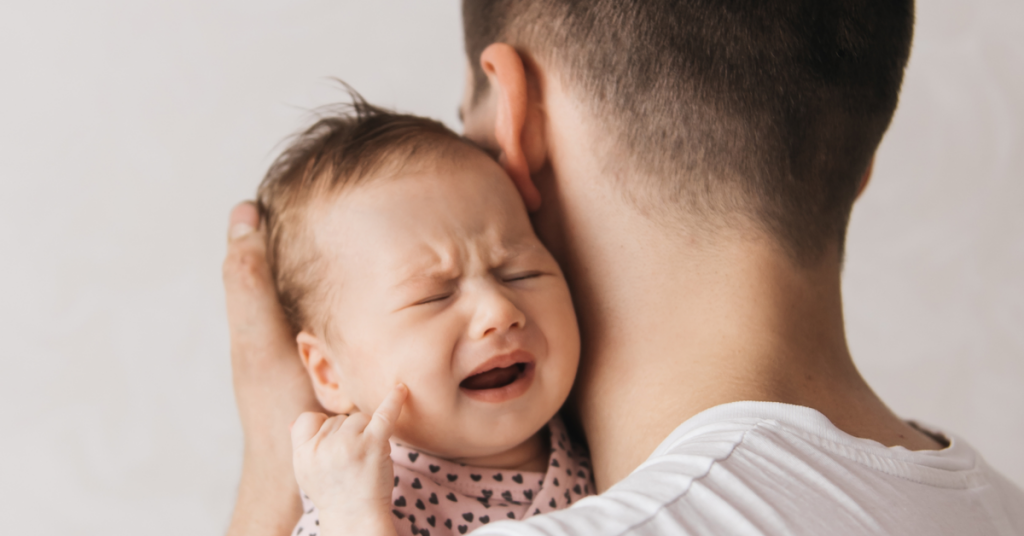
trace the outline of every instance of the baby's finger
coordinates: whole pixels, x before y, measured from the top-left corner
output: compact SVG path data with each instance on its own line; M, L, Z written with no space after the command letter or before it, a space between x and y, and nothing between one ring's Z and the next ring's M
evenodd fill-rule
M319 431L314 438L318 445L339 430L347 422L348 416L343 414L330 416L322 423Z
M296 420L293 424L291 430L291 435L293 451L313 438L320 430L323 424L328 418L326 414L311 412L303 412Z
M365 414L356 412L350 415L338 432L350 436L357 436L363 432L370 420L369 416Z
M397 422L408 394L408 388L403 384L398 384L379 406L375 412L366 428L365 432L384 440L389 439L394 432L395 423Z

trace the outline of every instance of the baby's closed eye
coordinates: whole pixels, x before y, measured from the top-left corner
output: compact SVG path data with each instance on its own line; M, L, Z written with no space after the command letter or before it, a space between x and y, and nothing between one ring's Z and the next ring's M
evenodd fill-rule
M449 291L440 294L436 294L416 302L412 305L423 305L442 302L453 296L455 292Z
M510 274L503 277L502 280L507 283L510 282L520 281L539 277L545 274L539 271L529 271L527 272L522 272Z

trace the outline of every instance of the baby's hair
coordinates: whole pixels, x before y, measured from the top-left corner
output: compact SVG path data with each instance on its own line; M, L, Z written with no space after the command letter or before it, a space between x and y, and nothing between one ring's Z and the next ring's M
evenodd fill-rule
M458 146L470 146L469 142L435 120L394 112L370 104L347 84L343 83L351 102L318 109L315 124L295 135L270 167L257 191L257 204L266 238L266 255L279 300L294 334L313 327L326 330L326 319L317 304L324 302L324 289L316 289L321 277L321 256L311 238L308 217L312 201L334 195L372 179L396 175L412 165L450 158Z

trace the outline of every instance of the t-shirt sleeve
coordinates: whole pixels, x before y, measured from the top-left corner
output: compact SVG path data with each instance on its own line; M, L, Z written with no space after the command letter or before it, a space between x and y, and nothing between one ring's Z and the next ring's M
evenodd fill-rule
M659 535L665 534L683 535L703 532L700 527L688 526L696 520L699 524L700 516L686 515L689 505L686 496L695 482L707 475L716 462L727 457L741 440L744 430L733 429L721 434L709 434L694 441L689 441L684 449L672 449L655 455L627 477L602 494L585 498L569 508L521 521L505 521L480 528L472 533L479 536L578 536Z
M956 535L963 534L1019 535L1024 524L1024 493L986 465L971 447L955 437L942 451L912 451L846 435L813 409L770 403L743 402L714 409L681 426L633 473L600 496L586 498L567 509L513 523L490 524L472 533L481 536L623 536L753 534L819 535L902 534Z

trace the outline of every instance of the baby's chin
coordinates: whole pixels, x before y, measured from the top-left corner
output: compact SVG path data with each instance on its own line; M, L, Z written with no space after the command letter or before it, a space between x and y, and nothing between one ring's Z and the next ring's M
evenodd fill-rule
M538 434L545 435L546 425L553 415L544 420L535 417L524 422L504 423L466 423L457 430L451 429L451 422L446 426L431 427L427 426L417 426L412 429L400 425L393 438L399 444L439 458L474 465L477 459L499 459L512 451L522 450L525 444L535 441ZM547 453L548 445L544 442L543 451Z

